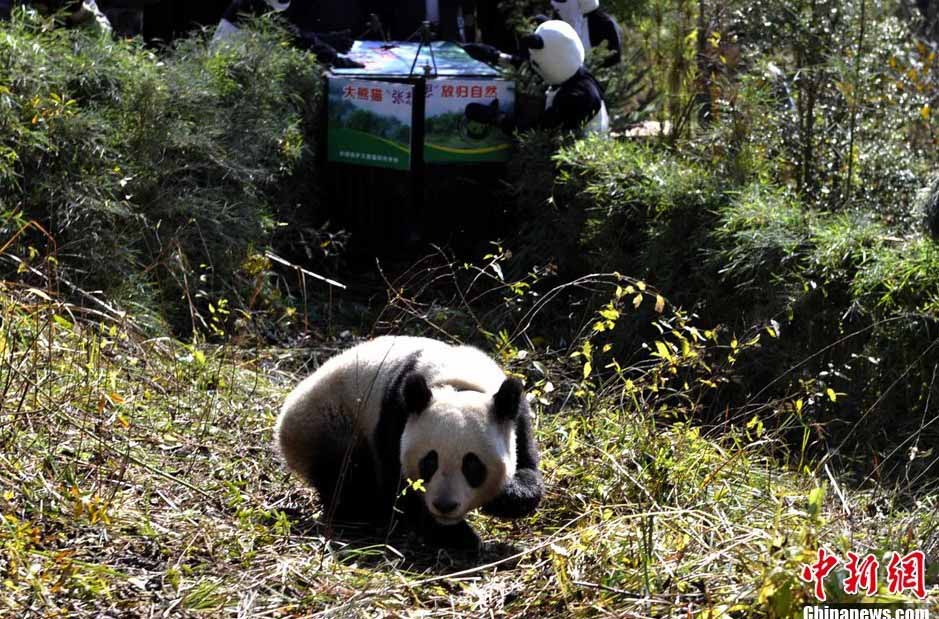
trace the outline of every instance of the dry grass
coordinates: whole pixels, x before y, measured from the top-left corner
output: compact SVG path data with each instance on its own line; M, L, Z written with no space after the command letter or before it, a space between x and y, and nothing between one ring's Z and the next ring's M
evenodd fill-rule
M580 394L539 384L538 428L549 489L541 511L526 522L502 523L480 517L474 521L489 543L482 557L474 561L419 547L414 540L351 533L329 536L313 494L287 475L271 450L271 429L279 403L298 378L336 348L241 350L234 347L192 347L167 339L144 339L129 317L71 306L40 291L6 285L0 292L0 420L0 554L1 616L122 617L351 617L716 616L787 615L799 610L809 591L798 582L798 568L821 543L843 552L925 549L933 565L939 562L938 497L925 493L914 502L881 488L852 491L820 471L786 466L777 442L758 428L708 438L693 426L652 416L655 399L608 384L588 393L550 354L523 356L514 365L540 362L556 385L575 385Z

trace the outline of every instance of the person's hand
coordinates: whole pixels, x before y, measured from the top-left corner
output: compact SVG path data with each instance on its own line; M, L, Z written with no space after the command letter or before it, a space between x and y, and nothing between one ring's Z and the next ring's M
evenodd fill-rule
M487 44L479 43L468 43L463 45L463 48L473 59L491 64L497 64L499 60L500 51L495 47Z
M338 54L330 63L332 67L341 69L356 68L364 68L365 65Z
M346 53L351 49L354 43L350 30L346 29L347 30L333 31L322 33L317 33L318 38L323 42L331 46L339 53Z
M467 105L464 112L466 119L488 125L494 125L498 123L500 114L498 102L498 99L494 99L489 105L474 102Z

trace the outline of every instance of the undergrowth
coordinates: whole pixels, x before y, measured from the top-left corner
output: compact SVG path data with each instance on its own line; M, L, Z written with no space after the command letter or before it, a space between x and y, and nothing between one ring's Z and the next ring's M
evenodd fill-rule
M546 304L562 302L561 291L535 296L524 281L503 280L498 251L481 266L426 262L405 287L395 286L379 330L395 322L399 331L462 338L480 325L487 349L525 380L532 398L548 491L539 512L521 523L472 518L489 542L478 560L431 552L409 538L374 539L353 534L332 535L313 493L287 474L273 452L271 430L279 404L298 379L342 346L329 343L307 348L242 351L231 346L189 345L143 335L129 315L123 321L92 315L41 290L3 284L0 358L0 474L3 480L0 568L4 581L0 607L19 616L278 616L337 615L565 617L627 612L650 616L790 616L811 598L811 587L798 576L821 545L838 554L926 551L932 570L926 582L936 584L937 512L934 492L909 493L872 483L859 490L841 484L827 466L785 446L761 419L781 410L806 432L806 442L817 441L817 429L800 415L807 393L742 412L750 421L742 426L702 426L691 421L709 393L734 380L736 365L762 338L704 329L644 282L609 273L575 283L565 291L571 297L601 295L609 300L598 312L589 311L564 348L532 337L531 323ZM660 334L648 342L652 356L630 365L616 361L615 333L645 309ZM466 301L425 312L423 294L440 285L440 268L453 273L449 289ZM830 600L861 599L845 595L833 575L828 581ZM876 600L899 600L882 589Z
M553 157L555 169L550 183L540 175L518 177L520 199L535 198L541 201L519 206L544 225L523 229L516 240L507 244L516 254L509 270L515 275L544 262L558 264L562 281L600 270L637 274L661 290L674 303L697 313L707 322L741 332L769 325L784 336L748 356L740 380L727 388L719 399L725 405L749 405L755 398L779 396L810 383L845 395L835 402L824 399L811 408L815 420L829 425L834 446L843 442L847 430L861 469L870 470L869 453L886 453L920 430L920 412L931 418L930 405L938 395L932 373L939 360L936 300L939 296L939 254L933 241L916 232L899 235L883 217L853 209L825 212L805 203L793 189L757 177L737 184L703 162L694 149L683 155L658 145L590 138L563 145ZM619 345L633 348L648 336L647 327L638 323ZM540 153L538 142L531 140L521 146ZM920 459L921 466L934 470L934 460ZM932 424L925 431L935 436Z

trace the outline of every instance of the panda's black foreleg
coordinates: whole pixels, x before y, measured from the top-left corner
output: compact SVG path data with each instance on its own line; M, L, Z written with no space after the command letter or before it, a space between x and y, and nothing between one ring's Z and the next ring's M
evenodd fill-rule
M380 489L376 483L376 473L369 447L364 439L350 432L347 436L338 435L315 441L311 446L306 478L317 489L323 510L323 520L332 523L374 523L382 511L390 513L391 500L382 503L379 499ZM388 505L386 510L378 509L383 505Z
M543 478L538 468L540 457L531 424L531 415L529 407L523 400L516 421L516 471L514 476L507 481L501 493L494 499L481 508L484 514L507 519L524 517L533 513L540 503L543 493Z
M519 518L532 514L540 503L543 492L543 485L541 473L535 469L520 469L512 479L508 481L500 494L490 502L482 507L482 512L488 515L506 519Z

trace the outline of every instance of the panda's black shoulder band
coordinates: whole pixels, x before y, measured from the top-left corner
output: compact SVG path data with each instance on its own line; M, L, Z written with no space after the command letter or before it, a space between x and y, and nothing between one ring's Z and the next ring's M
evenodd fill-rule
M416 352L405 359L396 370L394 376L383 393L379 418L372 438L380 460L380 468L385 485L393 490L397 488L400 476L399 449L401 437L409 414L405 402L405 386L407 378L413 374L421 352Z
M401 389L404 407L407 413L412 414L417 414L424 410L430 402L432 394L424 376L412 370L404 378L403 385Z

